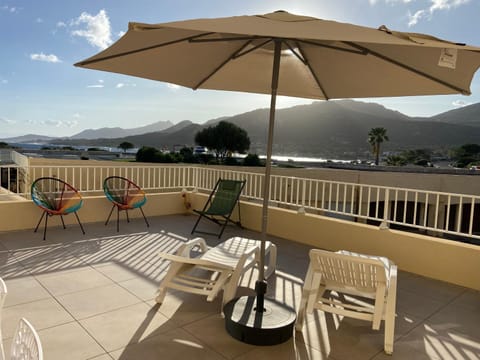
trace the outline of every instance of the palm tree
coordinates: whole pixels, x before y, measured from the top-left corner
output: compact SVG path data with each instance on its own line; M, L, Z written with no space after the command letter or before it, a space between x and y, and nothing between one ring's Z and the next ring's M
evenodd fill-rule
M376 127L378 128L373 128L369 131L368 136L368 142L372 147L372 151L375 156L375 165L379 165L380 149L380 144L385 141L389 140L388 136L386 134L387 129L380 127Z

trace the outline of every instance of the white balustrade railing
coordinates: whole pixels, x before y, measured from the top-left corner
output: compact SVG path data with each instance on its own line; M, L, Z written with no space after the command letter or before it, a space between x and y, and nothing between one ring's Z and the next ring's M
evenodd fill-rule
M272 175L270 187L270 204L282 207L355 221L396 228L430 232L434 234L447 234L464 238L480 239L480 196L371 185ZM263 189L264 173L225 170L220 168L170 165L134 166L35 166L23 167L11 165L2 167L0 174L0 184L4 194L0 190L0 197L14 193L28 198L32 181L40 177L55 177L60 178L71 184L82 192L90 194L103 193L103 181L106 177L114 175L123 176L131 179L148 192L194 190L210 193L218 178L247 180L242 196L245 201L259 201L263 199Z

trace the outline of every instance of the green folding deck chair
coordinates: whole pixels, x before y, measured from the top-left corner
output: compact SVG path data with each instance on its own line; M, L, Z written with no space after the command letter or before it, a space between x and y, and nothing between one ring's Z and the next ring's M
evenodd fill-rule
M202 210L194 210L199 216L193 228L191 234L195 232L217 235L219 239L224 231L227 224L231 222L241 227L240 206L238 206L238 221L234 221L230 219L235 207L239 201L240 195L245 185L246 180L233 180L219 179L216 184L205 205ZM203 217L221 226L221 229L219 234L195 230Z

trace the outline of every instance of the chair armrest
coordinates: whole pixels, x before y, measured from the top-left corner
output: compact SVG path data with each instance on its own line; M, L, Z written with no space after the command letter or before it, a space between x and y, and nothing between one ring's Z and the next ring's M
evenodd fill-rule
M196 237L196 238L190 240L181 246L180 246L176 252L176 255L186 257L190 257L190 253L192 249L196 246L199 246L202 252L206 252L209 248L206 243L204 239L200 237Z

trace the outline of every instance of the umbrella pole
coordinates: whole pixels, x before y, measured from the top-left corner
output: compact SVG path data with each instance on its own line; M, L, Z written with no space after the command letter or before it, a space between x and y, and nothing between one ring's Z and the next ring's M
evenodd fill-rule
M273 299L264 299L267 288L267 283L264 278L265 266L264 261L268 219L268 209L270 194L270 183L271 161L275 112L279 73L282 39L275 39L274 60L273 64L271 102L267 146L267 155L263 191L263 200L260 256L259 267L259 276L255 286L256 296L245 296L231 300L224 306L225 326L228 333L235 338L243 342L255 345L276 345L284 342L292 338L296 314L294 309Z
M265 246L267 239L268 213L270 194L271 161L272 153L274 129L276 106L276 101L279 76L281 45L282 40L278 39L275 42L271 89L271 96L268 133L267 142L265 172L263 188L262 224L261 231L261 246L260 253L259 276L255 288L257 297L256 308L257 313L265 311L264 306L264 298L267 288L267 283L265 280L264 270L265 252Z

